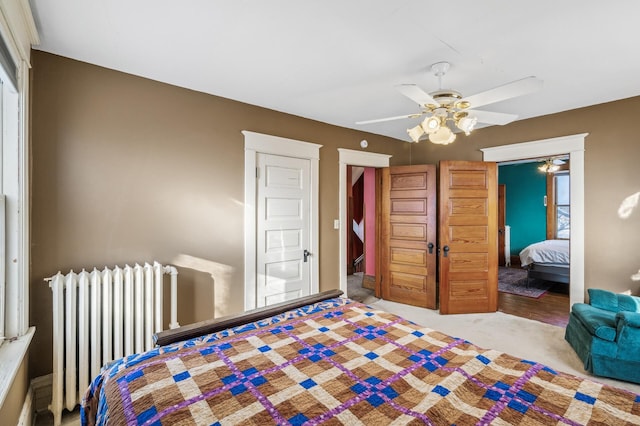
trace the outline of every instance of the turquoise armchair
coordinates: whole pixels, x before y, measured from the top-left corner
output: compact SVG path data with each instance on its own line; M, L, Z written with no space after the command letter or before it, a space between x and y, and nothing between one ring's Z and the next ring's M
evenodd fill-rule
M583 362L585 370L595 375L614 378L631 382L640 383L640 297L618 294L609 291L598 289L588 289L589 304L577 303L573 305L568 324L565 333L565 338L573 348Z

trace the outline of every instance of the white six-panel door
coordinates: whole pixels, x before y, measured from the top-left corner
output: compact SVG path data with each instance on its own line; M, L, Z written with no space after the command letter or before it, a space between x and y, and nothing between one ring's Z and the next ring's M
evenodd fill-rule
M243 130L245 155L244 176L245 189L244 206L244 309L249 310L301 295L319 292L319 208L318 204L319 184L319 156L322 145L297 140ZM310 253L305 264L303 255L306 248ZM298 197L299 202L286 201ZM300 194L304 187L305 195Z
M310 248L309 244L310 226L310 160L258 153L257 164L256 237L257 307L278 303L310 294Z

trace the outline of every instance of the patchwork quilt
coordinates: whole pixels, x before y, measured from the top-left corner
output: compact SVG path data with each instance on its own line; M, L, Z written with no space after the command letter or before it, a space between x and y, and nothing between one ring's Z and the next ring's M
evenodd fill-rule
M640 424L640 396L623 390L558 372L539 363L514 357L494 350L480 348L462 339L452 337L347 299L337 298L311 305L264 320L124 358L106 366L88 389L81 407L82 424L252 425L361 424L494 425L605 424L610 426Z

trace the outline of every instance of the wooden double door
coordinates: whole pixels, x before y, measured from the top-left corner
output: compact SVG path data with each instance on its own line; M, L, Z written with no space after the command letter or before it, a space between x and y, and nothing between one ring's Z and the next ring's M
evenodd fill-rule
M439 165L439 177L435 165L402 166L380 169L379 216L379 243L377 281L377 290L383 299L434 309L439 308L442 314L481 312L493 312L497 310L498 241L497 204L497 169L494 162L441 161Z

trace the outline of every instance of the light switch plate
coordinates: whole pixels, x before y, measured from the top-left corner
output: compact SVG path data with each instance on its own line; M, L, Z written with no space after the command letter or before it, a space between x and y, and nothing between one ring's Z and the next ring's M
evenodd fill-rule
M335 218L333 226L335 230L340 229L340 220Z

